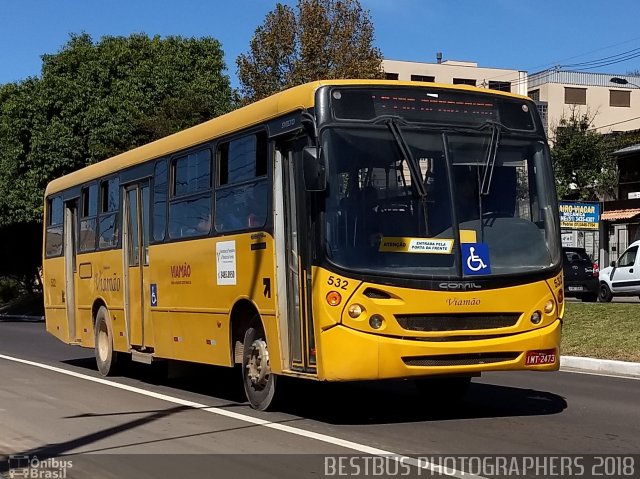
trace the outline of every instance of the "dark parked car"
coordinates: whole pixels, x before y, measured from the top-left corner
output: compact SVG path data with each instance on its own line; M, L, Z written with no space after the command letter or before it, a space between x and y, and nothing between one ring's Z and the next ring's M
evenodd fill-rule
M598 265L592 262L585 249L577 247L563 247L563 254L564 286L565 295L579 298L587 302L594 302L598 300L599 284L598 278L599 274Z

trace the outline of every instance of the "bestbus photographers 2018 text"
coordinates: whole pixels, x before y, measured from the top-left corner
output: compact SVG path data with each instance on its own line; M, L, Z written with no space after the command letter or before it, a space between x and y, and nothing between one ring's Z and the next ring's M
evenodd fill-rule
M639 455L512 455L506 456L494 455L424 456L414 457L389 455L391 456L328 456L324 458L324 476L400 477L407 476L451 476L462 477L467 476L523 478L528 477L600 477L615 478L636 477Z

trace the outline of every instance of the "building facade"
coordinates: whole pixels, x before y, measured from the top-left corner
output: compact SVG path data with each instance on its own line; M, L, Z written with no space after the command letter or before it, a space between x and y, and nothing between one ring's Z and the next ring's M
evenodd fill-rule
M546 107L547 117L547 131L551 133L563 117L569 118L573 111L580 116L586 114L593 119L592 129L605 133L640 129L640 77L635 76L567 71L546 70L529 75L528 80L528 96Z
M429 63L392 60L385 59L382 63L386 78L407 81L420 81L450 84L462 84L522 94L527 96L527 72L518 70L480 67L474 62L448 60Z
M601 256L605 259L604 264L608 265L611 261L616 261L625 250L629 244L640 239L640 143L612 153L618 162L618 200L604 202L602 206L601 220L604 243L601 248Z

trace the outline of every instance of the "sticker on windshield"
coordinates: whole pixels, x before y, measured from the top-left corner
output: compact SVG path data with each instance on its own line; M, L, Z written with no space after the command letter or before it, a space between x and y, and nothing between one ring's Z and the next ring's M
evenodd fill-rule
M420 253L437 254L451 254L453 246L453 239L423 238L386 237L381 237L379 251L382 252Z
M465 275L474 275L491 274L489 251L488 245L484 243L461 243L463 262L463 271Z

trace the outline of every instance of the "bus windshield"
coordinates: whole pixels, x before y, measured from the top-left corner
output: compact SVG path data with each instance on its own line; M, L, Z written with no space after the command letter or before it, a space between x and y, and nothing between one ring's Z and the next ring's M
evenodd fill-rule
M499 127L440 129L404 125L389 120L380 124L332 127L324 130L321 137L324 153L328 160L329 179L325 202L324 243L328 261L346 269L384 275L411 275L423 277L459 277L464 275L457 252L461 243L484 243L488 248L491 276L541 271L559 264L558 226L550 162L544 140L508 131L499 131Z

